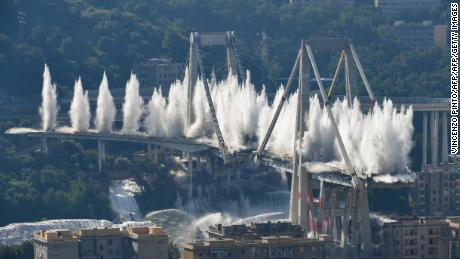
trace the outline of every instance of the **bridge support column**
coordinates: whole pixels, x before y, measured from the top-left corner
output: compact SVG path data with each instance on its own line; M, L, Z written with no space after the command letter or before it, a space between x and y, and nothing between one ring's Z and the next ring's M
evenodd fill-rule
M345 74L345 84L346 94L345 96L349 107L352 107L352 98L353 94L351 89L350 76L349 56L346 53L345 56L345 60L344 58L345 64L344 68Z
M325 185L324 181L320 181L320 191L318 205L319 210L318 215L318 225L322 228L318 228L318 234L328 234L330 226L327 224L330 224L326 221L325 208L325 200L327 196L325 195L328 195L327 188Z
M98 140L98 168L98 172L101 173L102 171L103 154L103 145L101 140Z
M446 112L442 112L443 116L442 133L442 156L441 160L443 164L447 164L448 162L448 113Z
M370 224L369 212L368 197L368 193L367 188L359 189L359 195L358 199L359 201L359 215L360 219L359 223L361 238L363 245L364 254L363 258L373 258L372 240ZM360 248L360 244L358 242L357 246L358 250Z
M291 201L292 199L292 195L298 195L298 201L291 204L292 205L298 204L291 209L292 211L291 215L297 215L297 218L293 217L302 227L307 233L314 231L316 228L314 224L314 216L312 212L314 202L310 184L309 173L302 168L302 155L301 146L303 141L303 137L305 129L305 122L304 115L309 109L309 98L310 92L309 79L309 67L306 67L305 56L305 43L302 39L299 60L299 70L298 93L295 134L294 148L293 187L291 195Z
M338 234L337 229L338 231L337 220L337 216L335 212L336 210L337 189L336 188L332 188L331 192L330 201L326 195L327 205L329 208L329 210L327 215L329 219L329 223L330 225L327 234L328 235L330 236L332 241L337 241L338 239ZM326 207L326 203L325 201L325 205Z
M187 153L187 162L188 180L188 199L189 201L193 200L193 157L192 153Z
M197 171L199 171L203 170L203 164L202 166L201 156L198 154L197 153L196 160L196 167Z
M439 118L439 112L435 111L432 111L431 114L431 161L432 159L431 163L435 168L438 164L438 138Z
M228 72L232 71L231 72L232 76L237 76L238 69L234 52L231 46L229 45L228 44L226 48L227 54L227 64Z
M342 249L342 254L341 258L347 258L351 259L360 258L364 258L369 259L373 258L372 238L371 234L367 191L366 187L361 189L349 189L348 192L346 205L342 225L340 246Z
M48 153L47 139L48 138L44 137L42 139L42 151L46 153Z
M187 126L191 125L193 122L193 96L194 90L198 77L198 62L197 55L196 51L194 47L194 41L196 40L200 40L194 35L197 33L192 33L191 32L190 37L189 59L188 68L189 72L188 77L187 103Z
M422 142L423 146L422 160L422 166L425 166L427 163L427 123L428 125L427 118L427 112L423 112L423 138Z
M342 249L342 258L348 258L349 240L349 215L351 206L352 198L352 192L348 191L345 202L346 202L345 208L344 210L344 214L342 218L341 227L340 242L340 246Z
M298 224L300 224L305 231L310 232L314 230L310 228L314 226L309 225L310 219L311 221L309 211L311 210L311 206L313 202L313 198L308 190L309 190L309 184L308 173L300 168L302 166L299 166L299 185L300 189L299 190L298 209L297 214L298 212Z
M102 149L101 153L101 157L103 162L107 161L106 160L106 149L105 142L103 141L101 141L101 151Z
M290 201L290 205L289 209L290 209L289 213L291 222L294 224L299 224L298 217L298 199L300 199L299 194L299 178L297 174L297 170L294 170L292 174L291 184Z
M356 96L357 86L356 88L357 82L357 70L355 65L352 64L354 64L353 55L349 47L345 48L345 57L344 61L345 67L344 65L345 77L345 83L346 97L348 101L349 105L351 105L353 100L353 97Z
M147 152L148 159L152 161L155 164L159 164L158 153L158 146L153 146L152 144L148 144L147 147L148 151Z

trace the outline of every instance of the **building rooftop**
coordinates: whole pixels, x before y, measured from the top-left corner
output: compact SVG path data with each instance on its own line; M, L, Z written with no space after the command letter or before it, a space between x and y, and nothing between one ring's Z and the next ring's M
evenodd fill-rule
M47 242L54 241L70 241L75 240L75 239L69 230L63 229L55 229L53 230L43 231L43 230L36 233L34 237L38 240Z
M199 243L194 243L184 244L183 248L187 250L198 250L212 248L221 248L232 247L239 246L237 247L252 246L281 246L285 245L294 246L300 246L322 244L329 242L329 238L326 236L322 236L318 239L299 238L295 238L288 236L268 236L258 240L237 240L229 238L218 239L214 240L209 240L205 242Z
M425 217L411 216L407 216L405 217L394 217L395 222L389 222L385 223L385 225L389 225L405 227L430 226L447 226L449 225L453 227L460 227L460 217L446 217L448 218L440 217Z
M248 226L243 224L227 225L218 224L210 227L208 231L210 238L218 238L216 239L230 238L238 240L254 240L261 239L267 236L288 236L296 238L300 238L304 236L304 233L299 225L295 225L289 222L269 222L263 223L252 223Z
M79 229L75 232L65 229L61 229L42 231L37 232L33 237L37 240L48 242L52 241L56 241L73 240L78 241L79 238L111 237L114 236L125 237L129 237L133 239L141 239L157 237L168 237L163 228L159 227L129 227L125 229L115 228L105 228L83 229Z

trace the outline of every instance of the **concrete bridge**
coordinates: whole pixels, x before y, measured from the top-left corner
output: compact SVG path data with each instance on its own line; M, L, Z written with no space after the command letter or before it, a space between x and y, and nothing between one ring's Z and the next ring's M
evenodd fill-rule
M344 258L359 258L358 254L365 258L372 258L372 248L370 242L370 234L369 211L366 192L370 188L398 187L413 183L413 181L406 182L397 180L387 184L366 176L354 169L347 154L330 107L330 100L341 98L347 100L350 105L355 96L353 92L356 85L356 76L359 72L369 97L359 97L362 109L367 111L377 102L382 101L383 97L376 97L371 88L352 44L348 40L336 39L302 41L301 46L283 95L261 145L241 152L230 153L222 135L207 81L203 81L214 130L218 140L213 144L200 142L196 139L174 138L159 138L142 135L129 135L113 133L80 133L57 131L50 132L23 130L12 130L6 133L24 135L43 139L44 148L46 151L46 139L55 138L90 139L98 142L98 163L100 171L105 157L105 142L115 141L141 143L147 146L149 157L158 163L158 152L168 150L180 152L186 164L189 182L188 192L189 198L193 197L193 172L204 165L219 164L219 168L237 166L241 163L253 163L254 159L259 163L284 172L292 173L290 216L292 221L317 236L321 231L330 234L331 229L318 229L313 222L328 218L334 221L340 216L341 223L332 223L341 226L340 245L344 251ZM295 143L301 142L303 137L303 116L309 108L309 95L316 93L310 90L311 78L315 78L325 108L327 112L343 157L346 164L345 168L331 168L329 173L311 173L302 161L301 151L295 148L293 157L266 153L265 148L283 105L289 93L294 77L299 72L298 89L299 93L296 118ZM406 98L392 97L391 99L398 110L403 106L412 106L414 112L423 112L423 163L427 163L427 145L429 132L431 143L431 163L437 165L439 154L443 163L448 163L448 137L447 122L450 115L450 98ZM197 77L208 78L204 73L201 47L218 45L226 47L228 69L244 79L233 32L200 34L192 33L190 37L189 69L188 104L188 123L193 123L192 94ZM328 93L326 92L314 58L313 48L332 50L342 50L338 65ZM338 190L347 189L346 208L340 208L318 206L318 218L314 219L315 206L312 189L320 189L318 203L335 204ZM342 66L345 73L346 96L334 96L330 94L336 82L338 73L342 71ZM215 159L209 163L203 161L210 153ZM440 132L443 146L439 152L438 145ZM124 99L120 97L114 97L118 105ZM442 117L442 128L439 132L440 117ZM144 93L143 98L150 98L150 94ZM428 133L428 116L430 120L430 129Z

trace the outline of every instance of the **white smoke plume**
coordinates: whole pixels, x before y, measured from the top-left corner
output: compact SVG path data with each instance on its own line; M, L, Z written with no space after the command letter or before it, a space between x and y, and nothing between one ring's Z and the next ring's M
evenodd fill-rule
M80 77L75 83L74 88L74 93L69 112L68 112L71 120L71 124L73 129L78 132L86 132L89 130L90 118L91 117L90 110L89 100L87 90L84 93Z
M412 123L413 112L411 106L407 109L403 107L398 113L391 100L384 100L382 104L374 106L367 114L361 113L360 104L355 98L352 108L349 108L346 101L336 101L333 105L332 109L347 152L355 169L369 175L385 173L405 172L409 163L409 154L413 146L412 136L414 129ZM310 110L307 119L308 130L305 134L304 142L302 148L304 156L307 161L321 161L325 162L338 161L344 166L343 158L338 145L326 111L321 107L318 99L315 95L311 100Z
M99 90L97 101L96 115L95 122L94 121L97 132L111 132L113 123L115 119L116 113L116 108L114 103L113 98L109 90L107 78L105 72L104 72L102 81L100 85Z
M183 82L177 81L170 86L169 94L167 98L163 96L161 90L155 90L152 95L152 97L147 106L147 116L144 123L147 132L150 136L163 137L176 137L185 135L185 127L187 123L187 92L188 80L181 81Z
M42 97L42 103L39 109L39 112L41 116L42 126L43 131L49 131L53 130L56 126L56 119L58 111L56 85L52 84L50 72L47 64L45 64L43 76Z
M139 82L135 74L131 74L130 79L127 81L125 93L125 97L123 107L123 125L122 132L128 134L134 134L138 133L140 125L140 121L141 117L144 112L144 103L142 98L139 94Z
M361 111L359 102L355 99L350 108L345 101L338 100L332 104L332 112L335 118L347 152L356 171L369 175L406 172L409 164L409 153L413 146L412 135L414 130L412 123L413 112L411 107L398 111L390 100L384 100L382 104L374 106L367 114ZM247 80L239 85L236 77L229 75L226 79L219 82L210 80L210 90L220 127L227 146L231 152L247 149L254 149L261 143L285 89L282 85L277 91L274 100L270 103L264 90L257 92L248 72ZM193 114L192 124L187 124L187 80L177 81L171 85L168 97L163 96L161 90L155 89L147 106L147 114L143 124L148 136L165 137L186 137L216 144L216 139L202 79L198 79L194 91L192 104ZM310 109L304 117L305 129L303 136L303 142L298 144L302 151L304 162L322 162L345 168L343 160L330 119L317 96L310 97ZM287 98L266 148L271 152L281 155L292 155L294 147L294 132L297 102L297 91ZM134 74L127 82L123 114L124 119L122 132L130 134L138 133L144 108L143 101L139 94L139 82ZM97 132L111 132L116 113L114 102L109 90L105 72L100 86L96 113L95 124ZM55 126L57 108L56 99L56 87L52 85L48 67L45 66L43 89L43 103L40 109L44 130L52 130ZM80 132L88 129L89 109L87 102L87 95L84 95L80 79L75 86L75 92L70 113L73 128Z
M402 109L399 113L388 99L365 114L361 112L359 102L355 100L352 107L348 107L346 102L337 100L333 105L332 109L347 151L355 168L367 174L373 174L405 172L410 162L408 156L413 145L412 138L412 108ZM248 75L246 81L239 85L236 77L231 76L219 82L210 82L211 93L222 133L230 151L236 151L248 148L255 148L263 139L285 88L279 87L271 104L268 99L264 90L257 92ZM157 89L153 94L148 106L148 116L144 124L150 136L187 137L215 140L210 113L205 94L203 81L199 79L194 91L193 102L193 123L188 127L186 123L187 105L187 82L177 82L172 85L168 98L164 97ZM315 161L332 162L341 165L343 161L329 117L316 96L310 99L310 110L305 116L305 127L304 140L301 146L305 162ZM294 132L297 102L297 91L287 98L267 146L268 151L282 155L292 155L294 146Z
M166 99L162 95L161 89L155 89L149 102L147 106L147 116L144 122L146 126L147 135L159 137L163 137L167 135L167 127L163 119L165 116Z

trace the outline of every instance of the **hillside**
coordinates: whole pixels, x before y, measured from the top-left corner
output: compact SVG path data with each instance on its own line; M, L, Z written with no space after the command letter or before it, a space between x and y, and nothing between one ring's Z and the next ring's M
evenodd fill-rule
M289 73L300 39L317 36L326 37L345 37L353 39L372 85L378 95L407 96L448 96L448 52L437 48L421 49L401 45L390 29L393 21L380 15L367 1L357 1L357 7L343 7L330 0L316 6L289 4L285 1L255 0L164 0L120 1L46 0L40 1L4 0L0 5L0 88L14 96L35 95L40 92L43 63L49 63L60 92L72 86L75 79L81 74L85 88L96 88L103 71L107 71L112 87L123 87L134 64L152 57L166 57L181 63L186 60L188 47L188 36L191 31L214 31L235 30L238 36L243 65L251 70L253 79L257 85L266 84L269 90L275 89ZM418 16L444 25L447 13L440 11L449 9L437 6L422 14L412 13L405 17L416 22ZM263 32L267 32L268 64L261 61L260 46ZM320 54L318 61L323 70L328 69L332 74L332 63L336 62ZM214 51L210 55L208 64L223 63L223 56Z

